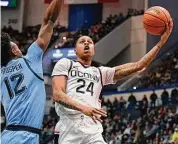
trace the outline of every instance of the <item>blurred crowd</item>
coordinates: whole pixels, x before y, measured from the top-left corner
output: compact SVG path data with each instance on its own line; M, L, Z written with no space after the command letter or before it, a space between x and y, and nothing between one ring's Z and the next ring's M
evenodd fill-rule
M58 120L58 118L49 114L49 115L44 117L43 124L42 132L41 135L40 140L40 144L47 144L52 143L52 142L54 138L54 132L55 126Z
M122 12L118 15L109 15L109 16L106 20L93 25L92 25L90 29L84 29L82 28L77 31L78 32L70 33L70 32L64 37L63 38L56 46L56 48L65 47L74 47L75 43L75 42L80 36L85 35L86 35L92 38L94 42L95 43L99 41L99 40L105 36L115 28L123 22L128 18L132 16L140 15L144 13L144 10L128 9L127 15L125 17Z
M175 51L174 53L166 57L160 64L155 67L153 71L148 73L144 73L144 74L137 83L136 87L139 88L148 88L164 86L168 86L172 84L178 83L178 51ZM178 45L177 48L178 50Z
M87 35L93 38L94 42L96 42L106 35L111 31L117 26L120 24L126 19L132 16L143 14L144 12L143 10L129 9L127 14L125 17L121 12L118 17L118 15L111 15L104 21L94 25L92 25L90 29L82 29L82 28L76 32L68 32L68 29L65 27L58 24L55 26L54 30L49 47L58 39L60 39L60 33L66 33L67 31L67 37L63 38L62 41L55 47L69 47L74 46L75 39L82 35ZM38 35L41 25L35 25L37 26L32 26L24 27L21 33L17 30L14 30L11 26L7 27L5 25L2 29L3 32L7 32L11 37L13 41L17 44L24 54L26 53L28 48L31 43L35 41Z
M103 135L105 139L108 144L174 144L178 143L178 104L177 106L178 100L178 89L174 89L170 97L166 89L161 96L161 100L155 99L157 100L153 100L154 95L158 96L154 93L150 96L150 100L144 95L142 101L137 101L135 96L132 93L126 102L121 96L119 100L115 98L116 99L112 102L109 100L103 103L103 109L107 111L108 115L104 120L103 124L104 130ZM165 94L168 95L168 100L166 104L164 98L163 98ZM173 94L176 93L176 96ZM173 98L176 97L176 100Z

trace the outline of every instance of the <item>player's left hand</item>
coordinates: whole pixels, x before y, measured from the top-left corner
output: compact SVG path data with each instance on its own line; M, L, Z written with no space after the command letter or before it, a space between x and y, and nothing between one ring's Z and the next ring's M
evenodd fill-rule
M106 117L107 115L107 114L104 110L92 107L89 107L85 106L84 108L83 106L82 112L86 115L92 118L94 120L95 124L97 120L101 122L102 122L101 117L101 116Z
M97 116L92 116L93 121L96 123L97 123L97 120L101 122L102 124L103 120L102 120L100 115L95 115Z
M174 20L170 19L169 23L166 23L166 30L162 36L161 37L161 41L160 39L161 46L165 44L165 43L168 39L171 34L173 29L173 24L174 26L173 21Z

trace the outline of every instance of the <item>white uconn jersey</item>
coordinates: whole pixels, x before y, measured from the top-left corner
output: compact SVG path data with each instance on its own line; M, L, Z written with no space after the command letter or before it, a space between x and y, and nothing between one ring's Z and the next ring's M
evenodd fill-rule
M101 106L100 94L102 89L103 85L112 84L114 83L113 79L115 71L115 68L103 67L95 68L97 67L89 66L85 66L83 65L79 62L70 60L66 58L62 58L64 59L59 60L55 66L53 71L52 76L58 76L62 75L67 76L66 94L71 97L75 100L87 106L91 106L96 108L100 108ZM55 105L56 111L59 116L65 116L73 114L78 114L82 112L80 112L75 110L69 109L57 103L55 103Z

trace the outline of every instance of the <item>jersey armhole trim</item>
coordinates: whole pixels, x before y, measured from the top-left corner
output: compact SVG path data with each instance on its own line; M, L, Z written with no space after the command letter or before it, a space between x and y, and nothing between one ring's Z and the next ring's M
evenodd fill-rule
M64 77L68 78L68 76L64 74L54 74L56 75L52 75L51 77L58 76L66 76Z
M73 65L73 61L71 59L70 62L70 66L68 71L68 75L71 70Z
M26 59L23 57L22 57L24 60L27 66L30 70L39 80L44 81L44 79L42 78L33 71L35 70L32 69L27 61L27 59Z
M102 87L104 86L103 83L102 75L101 70L102 69L98 68L100 75L101 79L101 83Z

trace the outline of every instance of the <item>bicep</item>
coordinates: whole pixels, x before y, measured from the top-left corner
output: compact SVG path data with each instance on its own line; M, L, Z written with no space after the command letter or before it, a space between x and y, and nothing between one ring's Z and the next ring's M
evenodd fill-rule
M114 76L114 80L119 80L126 77L136 73L142 70L140 66L139 68L137 62L134 63L129 63L119 66L116 67L115 75Z
M53 76L52 79L52 86L53 94L54 94L59 91L63 91L65 94L66 90L65 91L66 87L67 77L65 76Z
M118 70L125 69L126 68L135 66L136 63L127 63L116 67L116 72Z

